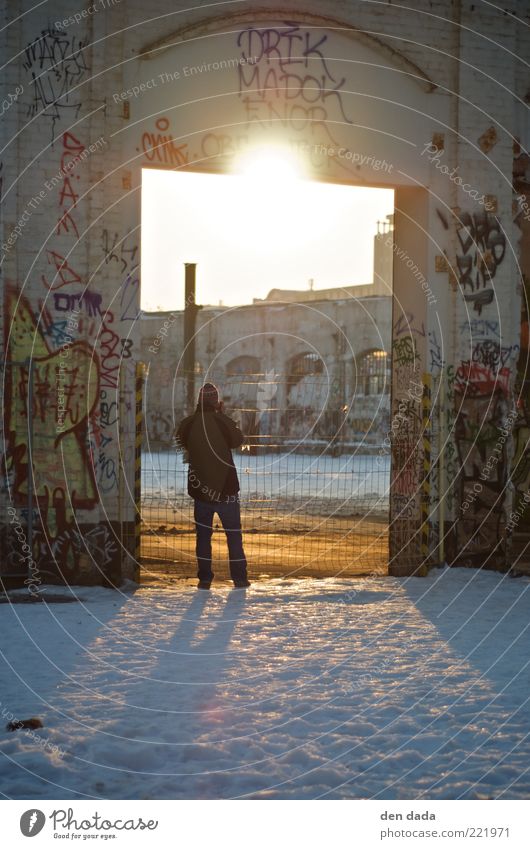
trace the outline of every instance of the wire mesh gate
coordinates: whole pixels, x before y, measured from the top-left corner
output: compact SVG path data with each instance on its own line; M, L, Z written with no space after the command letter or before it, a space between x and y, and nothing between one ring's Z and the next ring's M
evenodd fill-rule
M282 376L276 372L251 370L248 363L242 362L231 372L196 375L196 390L205 379L216 384L225 403L225 412L237 421L246 437L243 447L233 452L241 487L241 507L245 549L251 574L298 575L343 575L387 572L388 560L388 503L390 472L388 380L378 381L371 373L357 387L350 404L340 395L330 402L330 381L316 358ZM141 551L144 570L157 563L166 563L175 574L193 576L196 570L193 501L187 495L187 466L168 437L185 414L186 377L177 375L172 388L174 417L163 441L159 431L145 432L142 460L142 536ZM220 522L216 523L212 543L215 572L222 577L229 577L225 537ZM152 410L147 380L144 410Z

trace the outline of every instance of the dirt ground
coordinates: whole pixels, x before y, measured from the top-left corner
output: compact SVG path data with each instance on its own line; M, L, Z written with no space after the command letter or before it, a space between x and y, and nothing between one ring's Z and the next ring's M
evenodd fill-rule
M244 532L244 545L251 579L273 577L346 577L373 574L387 575L388 571L388 525L385 518L355 522L351 519L334 520L330 529L328 521L320 527L295 527L263 530L255 527ZM142 536L142 581L155 582L173 578L194 579L196 574L195 545L195 533L192 527L163 526L146 528ZM216 527L212 538L213 567L217 580L229 580L229 572L225 535L221 527Z

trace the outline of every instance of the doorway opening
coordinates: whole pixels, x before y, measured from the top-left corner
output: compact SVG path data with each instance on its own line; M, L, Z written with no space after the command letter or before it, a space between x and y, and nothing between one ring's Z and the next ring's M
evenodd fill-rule
M190 379L195 399L203 382L215 383L225 404L225 411L239 423L246 443L233 454L241 486L242 525L252 575L319 575L386 574L388 563L388 504L390 480L390 420L393 191L316 182L275 165L277 170L264 168L235 175L144 170L142 194L142 358L146 364L142 466L142 559L145 570L162 568L174 575L195 575L193 504L186 491L186 464L173 445L174 430L186 413ZM197 263L194 369L184 370L184 263ZM226 542L219 522L212 541L216 576L228 577Z

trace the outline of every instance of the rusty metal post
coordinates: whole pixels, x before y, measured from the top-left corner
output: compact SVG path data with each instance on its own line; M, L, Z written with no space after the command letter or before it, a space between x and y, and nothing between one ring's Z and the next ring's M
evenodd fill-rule
M199 308L196 304L196 263L185 263L185 293L184 316L184 350L183 363L187 389L186 394L187 410L188 414L192 413L195 406L195 338L196 315Z
M27 413L27 437L28 441L27 448L28 467L27 486L27 543L30 549L30 557L28 561L28 580L32 581L32 574L31 569L33 562L33 525L34 491L33 456L33 441L34 437L33 416L34 372L32 358L28 358L28 369L29 373L28 380Z

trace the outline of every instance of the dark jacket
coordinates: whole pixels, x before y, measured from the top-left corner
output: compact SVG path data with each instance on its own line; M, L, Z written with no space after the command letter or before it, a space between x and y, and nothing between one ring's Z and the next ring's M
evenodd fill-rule
M203 501L216 502L237 494L240 488L231 449L240 446L244 440L244 436L233 420L223 413L208 407L197 407L195 413L183 419L178 428L176 435L178 446L186 450L189 462L188 477L188 494L192 497Z

